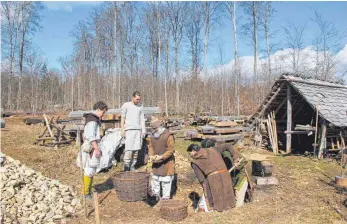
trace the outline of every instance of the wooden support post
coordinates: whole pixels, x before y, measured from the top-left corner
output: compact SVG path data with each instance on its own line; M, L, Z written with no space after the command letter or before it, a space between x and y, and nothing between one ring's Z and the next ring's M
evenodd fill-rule
M96 224L100 224L100 218L99 207L98 194L97 192L93 192L94 205L95 211L95 220Z
M291 93L291 88L289 84L287 86L287 131L289 131L286 135L286 152L289 153L291 152L291 140L292 120L292 110Z
M49 122L48 121L47 117L44 113L43 116L45 120L47 128L52 138L53 137L54 137L53 133L50 126L51 123Z
M322 154L324 149L326 149L326 124L324 120L321 126L321 135L319 147L318 157L319 159L322 158Z
M273 131L275 143L276 153L280 152L279 151L278 148L278 141L277 130L277 126L275 118L275 114L276 113L272 112L272 117L273 127Z
M335 145L333 139L334 138L330 138L331 144L333 151L335 149Z
M315 136L314 149L313 153L314 151L314 158L316 154L317 143L318 127L318 122L319 112L319 108L320 98L319 98L317 103L316 106L316 119Z

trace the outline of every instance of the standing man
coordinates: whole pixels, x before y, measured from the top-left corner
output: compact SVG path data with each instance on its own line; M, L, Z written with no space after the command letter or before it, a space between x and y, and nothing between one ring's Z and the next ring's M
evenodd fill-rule
M99 147L99 143L101 138L100 135L100 129L101 119L104 114L108 109L108 106L102 101L98 101L93 107L93 111L84 114L85 121L85 125L83 135L83 143L81 147L81 150L78 155L77 160L77 166L83 166L84 174L84 191L83 193L85 197L90 199L92 198L91 193L91 189L93 178L96 172L97 167L101 156L102 155L101 150ZM80 160L82 157L82 165Z
M145 136L146 132L144 115L143 111L143 107L140 103L141 96L139 92L135 91L132 95L132 101L124 103L122 107L121 118L121 134L125 139L124 165L124 171L131 171L135 170L135 163L136 165L139 150L142 148L142 141Z
M229 209L235 206L235 199L232 185L232 181L231 177L221 156L216 150L205 149L195 144L191 144L187 150L190 154L193 159L191 165L196 176L199 182L203 188L203 195L199 203L199 209L204 209L205 213L209 211L214 210L221 212Z
M173 134L170 133L169 130L164 127L162 122L158 120L151 123L152 130L153 130L150 142L148 148L148 152L150 159L153 163L152 168L152 192L157 202L160 199L167 200L171 198L171 190L172 184L174 177L175 172L174 143L174 139ZM162 197L160 197L160 193L162 190Z
M206 139L201 142L201 146L204 148L208 148L211 150L216 150L222 157L228 170L234 166L236 168L231 172L232 180L234 184L234 188L236 200L236 207L240 207L244 204L245 196L249 185L247 177L247 161L240 152L233 147L232 143L226 143L218 145L215 145L216 141L212 139Z

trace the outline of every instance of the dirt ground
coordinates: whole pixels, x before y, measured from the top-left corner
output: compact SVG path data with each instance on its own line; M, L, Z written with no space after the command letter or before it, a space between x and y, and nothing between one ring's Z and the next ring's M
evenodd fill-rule
M341 169L336 162L318 161L308 157L289 155L274 156L272 153L259 149L245 148L243 154L250 158L268 157L276 163L274 174L278 179L280 183L276 186L256 188L254 201L243 206L223 213L214 212L208 213L194 213L191 204L193 203L186 197L192 192L196 192L201 196L201 189L194 176L189 166L189 158L185 151L186 147L192 142L178 139L176 141L178 184L178 190L175 198L187 199L189 204L189 216L179 223L253 223L261 224L266 223L346 223L347 217L347 209L342 203L346 198L347 190L336 188L333 183L334 177L340 174ZM56 149L33 145L36 136L42 132L44 127L35 125L27 126L22 122L22 118L6 118L6 128L1 130L1 151L50 178L59 180L61 183L72 186L79 192L81 188L81 172L75 164L75 158L78 149L73 145ZM99 192L101 223L169 223L160 218L159 210L151 207L144 202L123 202L118 199L110 181L113 175L122 169L122 164L120 163L109 171L97 175L94 182L95 188ZM94 213L92 209L92 203L88 201L89 217L86 221L81 211L73 217L67 219L67 223L94 223Z

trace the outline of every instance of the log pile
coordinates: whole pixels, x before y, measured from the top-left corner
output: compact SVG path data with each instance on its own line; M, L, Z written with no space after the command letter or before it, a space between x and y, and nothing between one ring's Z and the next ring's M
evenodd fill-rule
M195 139L200 140L208 138L213 139L214 139L218 142L226 142L235 141L249 137L251 136L251 129L247 127L238 124L237 122L228 120L230 121L212 121L207 125L198 127L196 130L190 130L186 132L186 136L185 139Z
M168 118L166 122L165 123L166 127L171 131L182 130L184 126L183 123L184 125L184 120L179 118Z

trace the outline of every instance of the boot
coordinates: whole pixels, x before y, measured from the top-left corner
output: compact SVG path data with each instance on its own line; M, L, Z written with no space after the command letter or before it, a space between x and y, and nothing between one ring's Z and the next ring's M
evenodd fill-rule
M84 188L83 195L87 198L91 198L91 189L93 178L94 177L84 176Z
M130 166L128 165L124 165L124 171L130 171Z
M130 171L135 171L136 169L135 168L135 164L130 166Z

